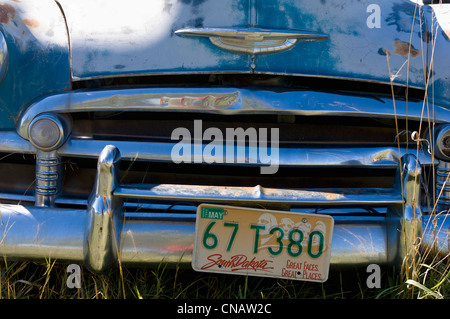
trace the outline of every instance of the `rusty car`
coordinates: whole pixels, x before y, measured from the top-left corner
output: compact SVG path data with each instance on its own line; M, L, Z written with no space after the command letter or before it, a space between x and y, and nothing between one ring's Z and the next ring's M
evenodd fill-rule
M420 253L449 254L450 162L450 4L416 0L322 0L318 1L294 0L153 0L110 1L96 0L0 0L0 255L7 259L38 260L49 259L85 265L98 272L117 266L149 266L163 262L191 266L196 270L280 277L314 281L325 281L329 269L373 264L407 268Z

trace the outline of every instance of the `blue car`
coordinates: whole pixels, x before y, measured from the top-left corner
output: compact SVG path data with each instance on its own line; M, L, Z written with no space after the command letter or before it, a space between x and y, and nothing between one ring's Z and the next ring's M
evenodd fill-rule
M133 0L126 2L111 0L1 0L0 9L0 253L6 259L39 260L51 259L83 265L100 272L119 265L151 267L162 262L184 265L200 271L324 282L330 270L374 264L406 269L421 256L447 255L450 251L448 208L450 201L450 4L416 0L323 0L317 1L295 0Z

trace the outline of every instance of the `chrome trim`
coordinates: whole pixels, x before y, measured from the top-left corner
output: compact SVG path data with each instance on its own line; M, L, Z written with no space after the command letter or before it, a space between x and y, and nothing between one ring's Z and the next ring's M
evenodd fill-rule
M281 189L267 188L259 186L251 187L231 187L165 184L158 184L152 185L142 184L140 185L121 185L114 190L114 196L126 198L148 199L166 201L171 201L194 202L198 203L207 202L224 202L236 204L247 204L255 203L263 205L276 203L280 204L301 205L305 206L312 205L382 205L402 204L403 200L401 195L389 189L304 189Z
M399 149L395 147L365 147L355 148L353 152L347 148L341 147L331 148L317 148L310 147L306 148L279 148L279 159L277 165L282 166L327 166L370 167L397 167L399 160ZM109 144L114 144L121 150L122 158L127 159L148 160L170 162L174 162L170 154L175 143L141 142L115 141L109 140L103 141L99 140L70 139L58 152L61 156L88 157L93 158L98 156L100 150ZM429 153L423 150L417 151L418 150L401 148L401 156L407 152L413 154L418 154L421 161L424 165L431 165L436 164ZM234 165L259 165L260 163L251 164L249 159L236 152L236 160ZM251 146L246 146L242 154L249 154ZM192 158L195 158L196 150L192 150ZM213 163L214 159L209 159ZM202 151L205 146L203 144ZM208 158L204 158L205 162Z
M209 38L212 44L222 49L233 52L247 54L265 54L274 53L290 49L300 40L323 40L329 38L325 34L314 32L295 30L262 29L253 27L247 28L246 27L236 28L228 27L230 28L189 28L176 30L174 34L185 37L205 37Z
M59 114L49 113L43 113L33 118L28 127L28 139L35 147L44 151L51 151L56 149L62 146L70 134L71 130L71 121L68 116L64 116ZM51 146L47 148L42 147L33 142L33 138L31 135L31 131L34 123L40 120L44 120L45 118L54 122L58 128L59 134L57 141Z
M396 100L394 105L391 99L379 97L361 96L337 94L316 91L294 90L282 92L231 88L135 88L133 89L123 89L90 91L86 90L74 91L45 97L29 106L21 115L18 122L17 131L22 138L28 139L28 127L30 123L37 115L48 112L59 113L89 112L98 111L162 111L200 112L223 114L285 114L307 116L350 116L418 120L423 119L423 101L412 101ZM434 105L434 119L441 122L450 122L450 110Z
M363 266L374 263L380 265L389 265L386 247L387 247L387 231L385 223L385 217L376 216L374 217L367 216L359 217L333 216L335 225L332 238L331 249L330 265L336 268L343 268Z
M421 193L421 181L422 169L420 164L414 156L409 154L402 158L398 171L397 186L399 192L401 192L404 199L401 223L399 247L400 251L400 256L404 256L404 260L401 261L406 272L411 272L411 264L415 262L418 255L417 253L419 244L420 244L419 240L422 236L422 226Z
M193 214L153 214L125 213L121 197L130 195L123 193L117 196L119 173L117 169L120 158L119 150L113 146L107 146L101 153L98 161L96 181L86 209L74 209L13 205L0 205L1 218L0 229L0 255L8 259L57 259L61 261L84 263L95 271L101 271L118 264L129 265L139 265L158 264L162 261L173 264L185 264L191 262L195 228ZM397 176L397 187L391 190L396 200L385 204L388 208L385 214L373 214L369 216L353 216L345 215L332 216L335 220L331 256L331 265L338 267L365 265L369 263L376 263L380 265L401 265L421 237L422 249L431 249L441 254L448 254L450 250L449 236L450 230L450 219L445 215L422 216L417 204L419 200L417 190L420 183L421 166L413 155L406 155L401 160ZM346 207L335 201L336 207L343 211Z
M435 144L435 156L441 159L446 161L450 161L450 125L441 125L436 128L434 133L435 139L434 146Z
M0 204L2 200L11 201L18 203L18 205L22 205L26 202L35 203L36 199L34 195L21 194L5 193L0 193ZM85 207L87 206L87 199L79 198L67 197L63 197L59 196L55 198L54 203L57 204L76 206ZM138 207L138 205L134 203L133 207ZM48 206L41 206L44 207L50 207Z
M277 165L282 166L320 166L375 167L396 168L402 156L407 153L417 155L421 165L436 165L440 162L435 159L425 150L410 149L393 147L357 147L352 149L343 147L312 147L290 148L279 147L279 159ZM166 162L172 162L171 153L174 143L145 142L133 141L95 140L69 137L65 144L57 150L58 156L97 158L103 148L110 144L114 144L120 150L122 159L148 160ZM14 132L0 132L0 152L11 153L26 153L31 154L36 153L36 149L28 142ZM241 152L235 152L237 157L234 165L260 165L257 163L251 164L245 156L241 157ZM251 146L245 146L243 154L251 154ZM197 149L194 148L191 156L195 159ZM205 158L203 159L213 163L212 159Z
M87 234L85 244L87 253L85 257L85 262L93 271L103 271L118 261L120 236L123 224L123 203L120 197L113 196L113 191L117 186L119 182L119 170L118 165L120 158L120 151L111 144L103 149L98 160L96 181L92 193L89 198L88 203L88 216Z
M5 257L15 259L29 259L44 260L45 258L58 259L59 261L84 262L84 253L83 248L87 218L86 210L52 208L2 204L0 207L1 216L0 233L0 254Z
M15 205L0 205L0 209L3 223L0 227L0 255L8 259L58 260L59 262L84 263L89 246L84 246L86 227L89 217L85 210L30 207ZM119 256L121 264L126 266L157 265L163 262L188 265L192 259L192 248L195 228L194 221L185 221L166 218L164 220L141 217L129 217L125 216L121 233ZM334 216L335 226L333 233L330 264L336 268L352 267L375 263L381 265L389 264L386 248L388 231L384 217ZM423 225L430 225L425 229L422 242L424 249L433 248L435 252L444 255L450 252L448 237L450 224L450 219L445 216L423 216Z
M36 162L36 171L35 194L35 206L48 207L54 206L56 197L58 196L62 189L63 171L61 160L56 151L49 152L37 151Z
M287 50L293 47L297 43L298 39L285 39L263 40L259 41L255 40L239 39L232 39L225 37L210 37L210 42L216 46L222 49L233 52L247 54L266 54L279 52Z
M12 131L4 131L0 133L0 152L9 153L32 154L36 153L36 148L29 142L23 138L19 136L16 132Z
M6 41L1 31L0 32L0 82L1 82L6 74L8 68L9 56L7 45Z
M442 161L436 167L435 179L436 181L435 194L435 198L438 204L438 211L450 208L450 163Z
M450 253L450 218L448 213L438 213L440 214L424 215L422 218L422 224L423 230L422 237L422 241L428 249L428 253L434 254L440 256L444 256Z

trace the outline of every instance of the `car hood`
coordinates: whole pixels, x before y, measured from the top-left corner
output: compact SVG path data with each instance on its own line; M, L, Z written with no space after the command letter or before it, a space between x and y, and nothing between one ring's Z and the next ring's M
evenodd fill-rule
M373 5L374 1L332 0L311 1L289 0L265 1L233 0L142 0L121 1L101 0L58 0L68 24L73 80L136 75L213 73L258 73L340 78L400 84L423 88L429 58L428 54L430 41L426 10L420 10L414 2L406 0L389 0ZM263 43L264 48L258 51L250 49ZM275 38L268 36L276 34L282 38ZM222 40L226 45L217 45ZM275 49L281 43L283 47Z

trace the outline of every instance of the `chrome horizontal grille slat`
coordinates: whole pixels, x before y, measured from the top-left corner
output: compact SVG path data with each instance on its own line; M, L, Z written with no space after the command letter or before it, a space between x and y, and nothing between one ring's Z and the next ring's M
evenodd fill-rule
M200 112L218 114L293 114L305 116L349 116L400 119L419 120L423 119L423 100L407 100L397 99L394 106L391 97L347 95L328 92L301 90L287 90L283 91L257 90L237 88L142 88L106 90L83 90L45 97L31 106L27 111L23 113L19 121L18 132L22 137L27 138L27 127L34 117L44 112L65 113L102 111L165 112L170 111L193 112ZM435 120L450 122L450 111L434 105Z
M199 202L216 202L249 203L268 204L272 203L296 205L383 205L402 204L403 200L401 194L392 189L308 189L302 190L265 188L260 186L250 187L228 187L210 186L157 184L159 185L122 185L114 190L113 194L119 197L123 197L158 200L161 201L168 200L172 201Z
M1 194L0 192L0 202L5 201L12 201L24 204L26 202L32 203L35 202L35 196L33 195L6 193L2 192ZM78 198L60 197L59 197L55 199L55 203L59 205L84 206L88 205L87 204L87 199Z
M336 165L341 167L346 165L351 167L364 166L375 166L396 168L399 160L398 148L394 147L363 147L357 148L335 147L323 147L319 147L279 148L279 158L278 165L283 166L329 166ZM107 145L113 144L120 148L123 159L172 162L175 160L171 156L172 147L176 144L168 143L146 142L120 141L82 140L72 139L58 151L60 156L67 156L97 158L101 150ZM245 155L256 151L247 145L241 153L245 156L237 156L234 161L233 165L247 164L262 165L256 158L253 164ZM419 159L422 165L430 165L434 164L432 156L422 149L419 153ZM401 156L407 152L416 155L418 150L400 148ZM213 162L212 158L204 158L203 162ZM196 155L193 149L192 158L194 159Z
M301 146L296 148L279 146L279 166L331 166L335 165L356 167L361 166L367 166L396 168L400 157L407 153L417 155L421 165L433 165L438 164L426 150L411 149L392 147L356 147L350 148L342 146L337 147L319 145L315 147L311 146L307 147ZM69 139L64 146L58 150L58 155L68 157L98 158L101 151L106 145L115 145L121 149L121 157L126 160L136 160L155 161L174 162L171 153L174 143L102 140ZM7 133L8 140L4 142L0 141L0 152L16 152L35 153L36 151L31 145L15 133ZM244 156L235 158L236 165L249 164L249 159ZM255 153L251 146L247 146L240 152L235 151L235 155ZM204 161L208 160L212 163L212 159L204 158ZM254 166L262 163L255 162ZM192 152L192 159L196 154ZM202 152L205 146L203 144Z

